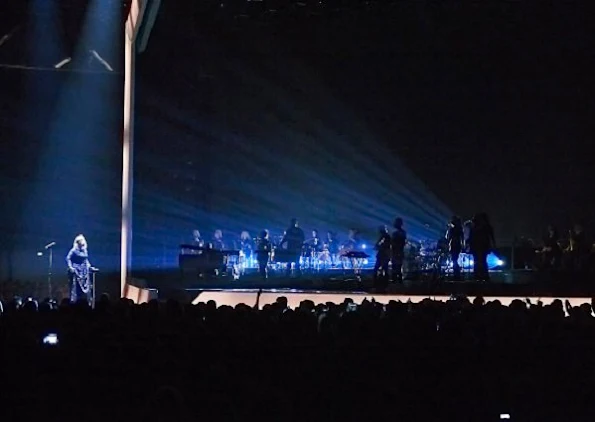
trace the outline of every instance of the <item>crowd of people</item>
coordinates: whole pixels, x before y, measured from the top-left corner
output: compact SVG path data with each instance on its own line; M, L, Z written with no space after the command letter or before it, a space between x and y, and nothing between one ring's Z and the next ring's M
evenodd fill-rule
M111 301L103 295L93 310L83 301L75 304L13 300L0 307L0 376L3 382L0 405L7 420L59 419L64 420L223 421L244 419L286 421L437 420L585 420L594 408L591 391L594 375L595 321L591 302L576 308L557 300L550 304L515 301L507 307L496 301L486 303L481 299L453 298L445 303L427 299L419 303L390 302L383 304L371 301L317 304L308 300L291 310L282 296L272 305L217 306L214 302L186 305L172 300L136 305L127 300Z

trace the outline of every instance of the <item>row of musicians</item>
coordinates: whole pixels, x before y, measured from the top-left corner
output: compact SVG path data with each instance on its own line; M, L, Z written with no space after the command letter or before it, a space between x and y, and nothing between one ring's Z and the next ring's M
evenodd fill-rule
M216 250L241 250L246 256L250 256L257 247L258 243L265 237L265 232L261 233L258 238L252 238L248 231L242 231L238 238L230 241L224 239L222 230L215 230L210 241L205 240L201 235L200 230L193 230L192 235L192 244L201 247L209 247ZM316 252L329 251L329 253L334 254L344 251L353 251L363 248L356 229L350 229L347 235L347 239L343 242L339 242L335 233L329 231L324 239L320 237L318 230L312 230L310 238L304 241L304 248L305 252ZM284 236L279 236L272 240L267 234L266 238L270 241L272 246L279 247L286 246L282 244Z

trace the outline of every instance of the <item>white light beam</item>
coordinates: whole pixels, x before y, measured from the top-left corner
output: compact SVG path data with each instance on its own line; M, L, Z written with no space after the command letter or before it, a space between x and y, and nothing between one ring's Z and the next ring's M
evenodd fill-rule
M105 60L94 50L90 50L90 52L108 71L113 72L113 69L106 60Z
M60 69L65 65L71 62L72 59L69 56L53 66L57 69Z
M0 38L0 47L4 44L11 39L14 34L18 29L19 27L17 26L11 31Z

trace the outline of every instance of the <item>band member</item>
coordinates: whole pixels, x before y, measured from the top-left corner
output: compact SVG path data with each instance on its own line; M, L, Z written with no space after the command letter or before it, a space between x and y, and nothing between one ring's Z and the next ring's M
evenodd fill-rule
M193 240L192 243L195 246L202 247L206 246L205 245L204 239L202 239L201 234L199 230L195 229L192 233Z
M287 275L289 276L291 272L292 263L295 263L296 271L299 275L300 271L300 258L303 245L304 245L305 237L303 230L298 225L297 219L293 218L288 229L286 231L281 243L281 245L285 244L286 246L288 260L287 265Z
M253 242L248 231L242 231L240 235L240 239L239 250L241 250L248 261L252 256L253 249L254 247Z
M341 245L339 255L341 259L341 264L343 269L347 269L349 265L355 272L357 261L349 256L351 252L357 251L359 243L358 234L357 230L353 228L349 230L347 240Z
M305 242L305 247L303 252L304 256L308 261L309 268L313 268L320 264L320 258L322 254L323 248L323 243L320 238L317 230L313 229L311 233L312 237Z
M488 215L485 213L478 213L473 219L473 223L471 227L469 242L470 251L473 256L475 279L478 281L489 281L489 274L487 260L488 255L495 247L494 231L489 221Z
M393 282L402 282L403 278L402 270L404 258L404 250L407 243L407 234L403 227L403 220L400 218L395 218L394 225L395 230L392 234L391 242L392 252L391 263L392 261L392 278Z
M323 245L317 230L312 230L312 238L311 238L306 242L308 247L309 252L321 252L323 247Z
M575 272L577 272L579 276L586 276L589 268L589 260L593 245L587 238L582 225L576 223L569 234L569 255L571 259L571 264Z
M223 241L223 237L222 230L218 229L214 231L212 242L212 249L219 250L224 250L225 246Z
M326 248L328 249L332 265L335 266L337 262L336 261L336 257L339 252L339 246L334 232L328 231L327 234L326 244Z
M466 253L470 253L470 242L471 230L473 225L473 221L472 220L468 220L463 223L463 224L464 250Z
M391 257L391 239L388 228L382 225L379 229L379 238L375 245L376 253L376 263L374 269L374 284L377 289L384 290L388 286L389 270L388 268Z
M553 269L559 268L561 263L562 251L560 247L560 237L556 228L551 224L548 228L548 234L544 237L542 249L536 252L541 253L541 267L544 269L554 268Z
M341 249L341 255L344 255L350 252L357 251L358 247L359 240L357 236L358 234L356 229L350 229L348 233L348 237L346 241L342 244Z
M453 278L458 281L461 277L461 268L458 261L463 248L464 238L463 227L461 219L457 216L453 216L449 224L445 238L447 242L448 251L453 265Z
M92 291L90 271L92 267L89 261L87 243L85 238L81 233L75 237L72 248L69 252L66 258L66 262L68 267L68 271L70 287L70 302L74 303L80 300L86 300L89 304L92 299Z
M269 234L268 230L263 230L261 233L257 243L256 255L257 263L258 261L259 272L263 279L266 279L268 276L268 265L272 248L272 245L269 239Z

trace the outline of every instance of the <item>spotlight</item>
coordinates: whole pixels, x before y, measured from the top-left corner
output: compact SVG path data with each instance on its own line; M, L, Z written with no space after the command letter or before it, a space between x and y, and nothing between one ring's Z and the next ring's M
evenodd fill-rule
M54 66L56 69L60 69L67 64L71 62L72 59L69 56L61 61L55 64Z
M497 266L502 266L504 265L504 261L500 259L498 259L497 262Z
M43 252L37 252L37 256L40 257L44 256L43 255Z
M110 72L113 72L113 69L107 61L97 53L98 52L94 50L90 50L90 54L101 63L106 70Z
M364 251L365 250L367 246L366 244L362 244L361 247Z

